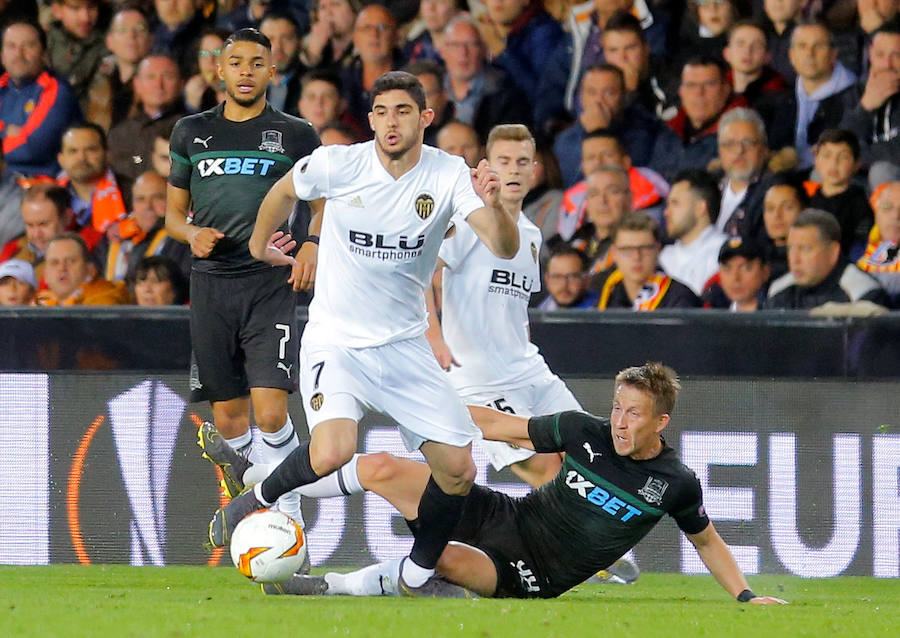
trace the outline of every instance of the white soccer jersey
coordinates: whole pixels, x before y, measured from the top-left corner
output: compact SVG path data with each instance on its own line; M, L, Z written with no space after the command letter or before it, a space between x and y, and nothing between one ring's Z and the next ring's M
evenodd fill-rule
M378 158L374 141L346 146L322 146L295 164L292 174L295 192L301 200L327 198L320 238L314 298L309 309L309 322L305 330L318 340L355 348L377 346L422 334L427 326L424 291L431 281L440 245L454 215L462 219L484 205L473 189L469 170L462 159L424 145L419 164L398 179L391 177Z
M528 305L531 294L540 290L539 257L542 232L520 212L518 217L519 249L515 257L509 260L496 257L478 238L468 224L459 224L455 234L442 244L439 257L449 266L443 272L442 333L447 344L460 366L450 368L450 381L460 393L491 388L516 386L548 371L547 367L536 346L529 341Z

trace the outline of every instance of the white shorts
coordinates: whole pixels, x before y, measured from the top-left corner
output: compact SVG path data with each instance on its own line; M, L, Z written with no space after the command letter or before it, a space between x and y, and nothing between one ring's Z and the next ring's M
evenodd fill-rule
M527 385L476 393L468 393L461 395L466 404L483 405L521 416L545 415L570 410L582 410L581 405L563 381L548 369L544 375ZM476 444L484 450L496 471L529 458L536 452L499 441L481 440Z
M380 412L396 420L405 445L410 451L418 449L427 440L462 448L482 436L468 411L439 366L424 336L369 348L351 348L318 343L304 334L300 350L300 387L307 421L310 432L320 423L334 419L350 419L358 422L366 411Z

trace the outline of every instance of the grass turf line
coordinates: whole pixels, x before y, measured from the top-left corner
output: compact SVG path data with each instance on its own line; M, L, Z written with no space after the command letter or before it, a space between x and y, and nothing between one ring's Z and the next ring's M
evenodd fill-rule
M895 636L900 626L900 579L844 578L814 580L783 576L758 576L749 578L755 592L789 599L791 606L760 607L733 602L709 576L645 574L632 586L583 585L556 600L419 600L383 598L319 597L267 597L233 569L200 567L56 566L43 567L0 566L0 636L223 636L229 638L279 636L376 636L382 638L426 638L441 636L519 637L526 636L608 636L610 631L625 632L630 636L846 636Z

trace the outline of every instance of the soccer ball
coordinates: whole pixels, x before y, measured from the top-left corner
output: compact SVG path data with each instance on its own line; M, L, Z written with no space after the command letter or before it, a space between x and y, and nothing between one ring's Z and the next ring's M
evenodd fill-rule
M259 510L251 514L238 523L233 533L230 545L230 552L233 563L244 576L256 582L281 582L289 579L302 565L306 557L307 550L304 533L300 525L282 512L270 510Z

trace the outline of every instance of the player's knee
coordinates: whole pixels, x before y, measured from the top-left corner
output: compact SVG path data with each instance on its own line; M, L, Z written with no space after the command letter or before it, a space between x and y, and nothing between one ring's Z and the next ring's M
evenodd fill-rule
M434 472L436 481L442 489L444 491L450 494L467 494L474 482L476 474L476 468L471 458L461 458L451 463L448 463L442 467L440 472Z
M322 446L315 448L310 447L310 460L313 470L320 476L324 476L329 473L336 470L350 461L354 453L352 448L345 448L342 446L333 445L335 446Z
M279 409L271 409L260 411L254 411L254 417L258 427L264 432L276 432L284 426L287 420L287 413Z
M360 479L364 484L381 483L392 480L397 474L398 466L397 459L386 452L379 452L361 457L357 467L358 474Z

